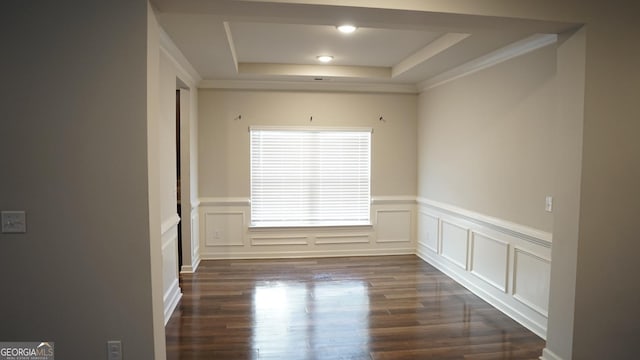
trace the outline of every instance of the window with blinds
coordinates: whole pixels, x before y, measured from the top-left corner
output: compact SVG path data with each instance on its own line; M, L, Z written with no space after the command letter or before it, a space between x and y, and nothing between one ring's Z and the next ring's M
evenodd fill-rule
M270 129L250 128L251 184L251 224L256 227L283 226L325 226L370 225L370 186L371 130L343 129L330 130L320 129Z

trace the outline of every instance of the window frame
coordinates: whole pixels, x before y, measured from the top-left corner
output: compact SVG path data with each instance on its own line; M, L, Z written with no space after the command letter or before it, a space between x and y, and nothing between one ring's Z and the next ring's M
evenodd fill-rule
M248 128L249 136L249 152L250 194L249 229L256 229L283 228L325 228L329 227L334 228L353 228L362 227L369 228L372 226L371 203L372 198L371 194L372 174L373 129L369 127L325 127L293 126L251 126ZM314 222L308 221L309 222L294 221L288 222L284 221L280 223L276 222L256 222L253 217L254 213L253 203L254 201L254 155L253 131L276 131L309 133L314 132L334 132L345 133L349 132L368 133L368 141L367 146L368 154L366 166L368 172L367 177L368 182L367 187L366 212L367 215L365 220L359 221L354 220L342 222L343 221L325 221L319 220Z

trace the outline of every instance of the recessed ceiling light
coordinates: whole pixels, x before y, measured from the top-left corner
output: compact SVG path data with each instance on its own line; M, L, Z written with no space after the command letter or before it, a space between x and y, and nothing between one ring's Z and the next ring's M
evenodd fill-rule
M346 25L341 25L336 28L341 32L346 34L353 33L356 29L356 27L352 25L344 24Z
M333 56L325 55L320 55L322 56L317 56L317 60L324 63L327 63L333 60Z

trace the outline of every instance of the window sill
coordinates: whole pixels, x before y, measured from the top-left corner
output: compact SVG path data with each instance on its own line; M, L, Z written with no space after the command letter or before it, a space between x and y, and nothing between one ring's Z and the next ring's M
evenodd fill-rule
M338 222L334 223L267 223L249 224L249 230L277 230L300 229L308 230L309 229L329 229L342 228L355 229L359 228L368 229L372 228L373 224L369 222L365 222L353 223L355 222L343 223Z

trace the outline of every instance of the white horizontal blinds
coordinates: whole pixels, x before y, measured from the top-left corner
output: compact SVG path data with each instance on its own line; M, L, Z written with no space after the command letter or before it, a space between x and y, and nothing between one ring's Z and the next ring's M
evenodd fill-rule
M371 130L348 131L328 130L277 130L251 129L251 217L254 226L336 225L357 224L368 224L370 215L370 168Z

